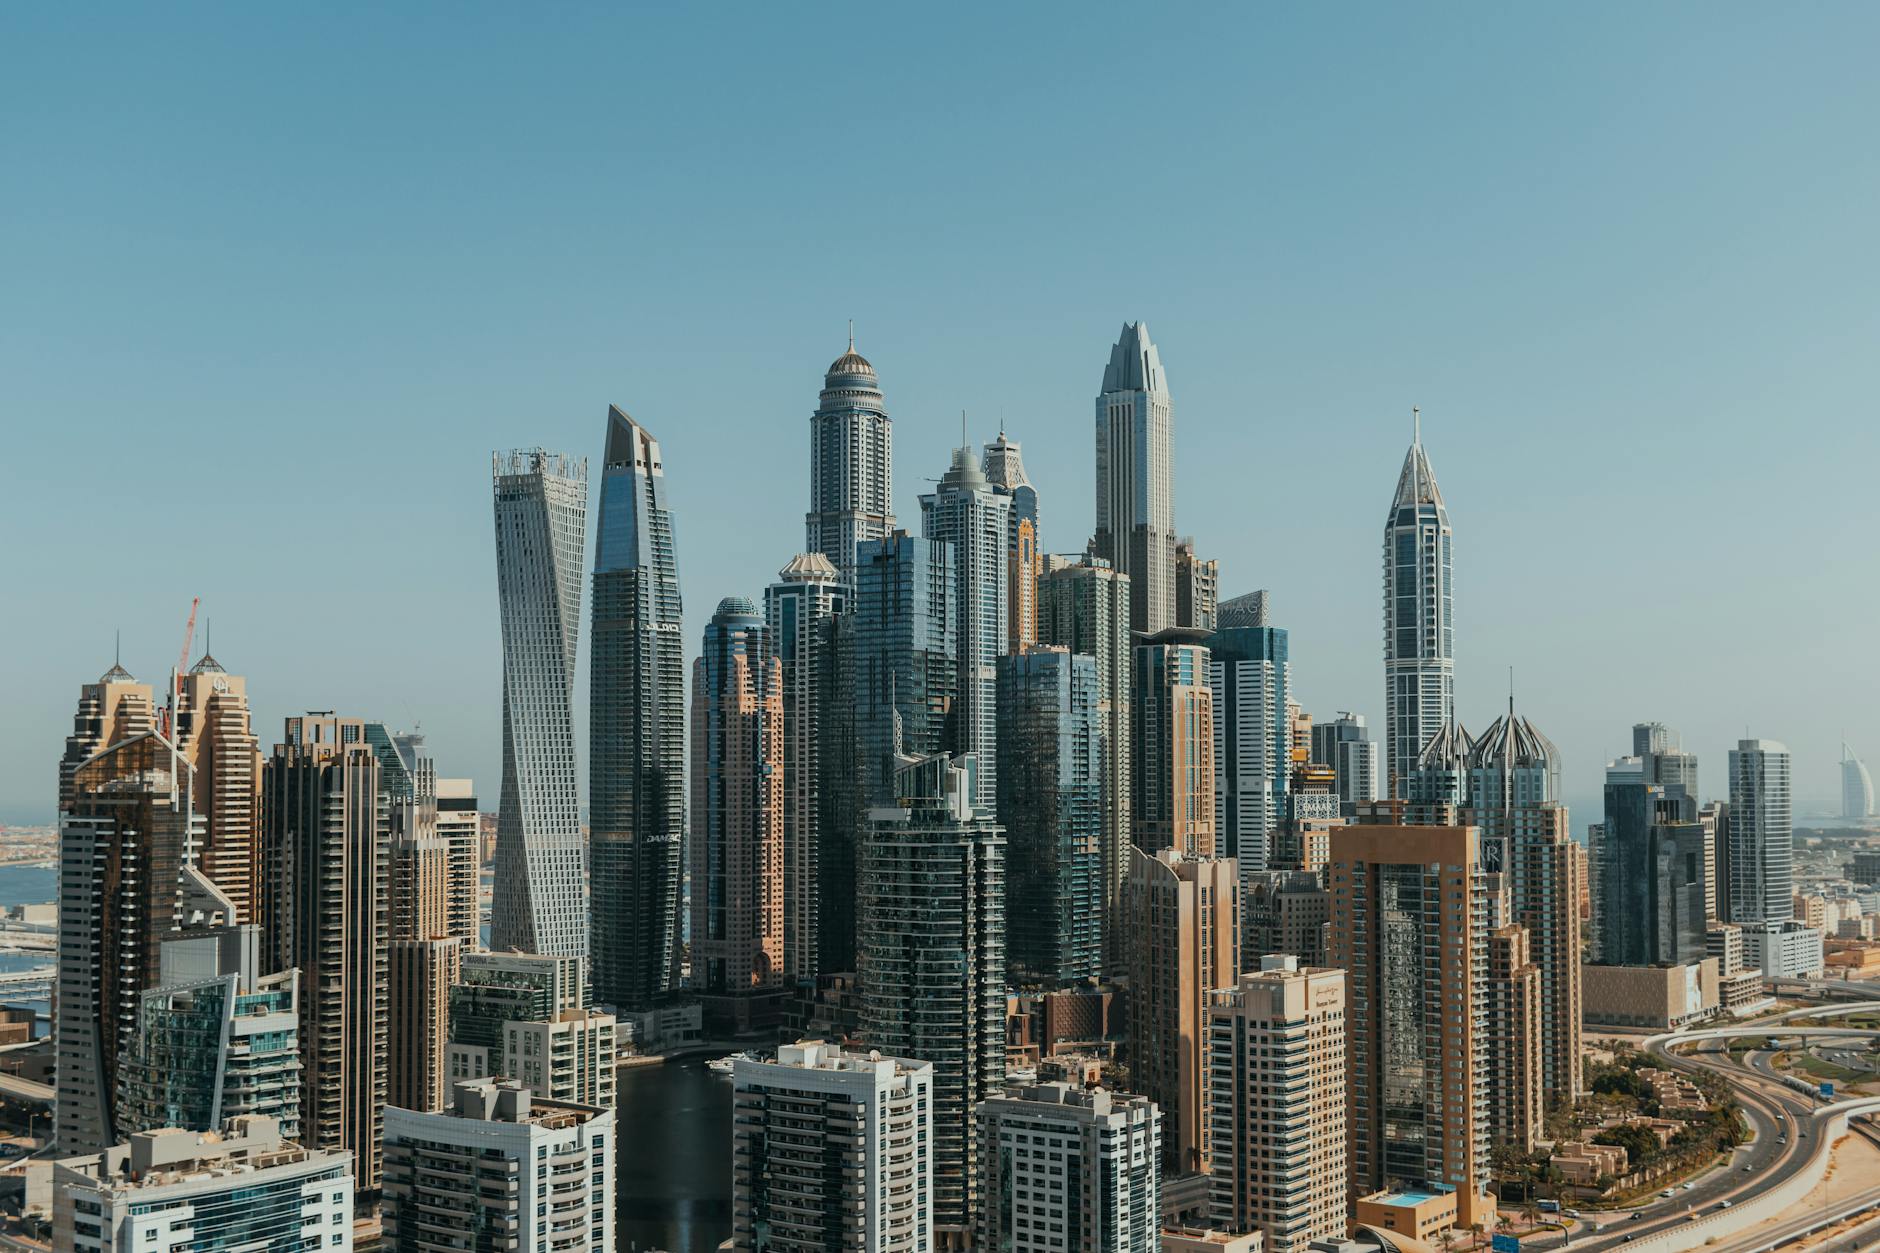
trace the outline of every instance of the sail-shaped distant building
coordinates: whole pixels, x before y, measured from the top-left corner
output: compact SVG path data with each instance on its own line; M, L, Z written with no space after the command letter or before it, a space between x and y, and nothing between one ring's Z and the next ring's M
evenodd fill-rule
M1843 758L1840 764L1842 780L1842 818L1860 822L1874 813L1874 788L1871 775L1866 765L1851 752L1843 742Z
M1420 423L1406 455L1387 520L1384 541L1384 649L1386 688L1386 755L1389 796L1402 798L1427 741L1453 720L1453 616L1451 526L1443 499L1420 438Z
M854 587L857 547L864 542L888 537L896 527L892 506L892 428L874 366L855 350L852 332L847 351L830 365L811 423L811 505L806 517L806 551L824 554L837 569L844 584Z
M1144 322L1126 324L1111 352L1096 406L1096 530L1093 554L1130 579L1132 631L1152 634L1176 624L1175 599L1176 572L1172 469L1172 406L1159 355Z
M640 1010L674 987L677 962L683 839L686 815L684 649L674 535L659 444L649 431L617 407L609 407L594 570L590 710L590 883L593 899L591 970L595 1000L624 1009Z
M493 892L491 947L559 956L586 956L589 944L585 847L579 819L571 700L577 653L587 498L587 461L535 449L494 454L493 487L499 602L503 650L503 760Z

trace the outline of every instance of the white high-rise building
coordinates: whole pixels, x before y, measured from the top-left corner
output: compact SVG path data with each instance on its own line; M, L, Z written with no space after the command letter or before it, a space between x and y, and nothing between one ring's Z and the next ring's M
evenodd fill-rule
M948 542L953 548L957 622L958 706L952 718L958 734L952 750L958 755L972 755L976 763L973 802L988 812L996 807L997 751L996 726L997 662L1007 652L1008 632L1006 551L1013 498L997 491L983 473L973 447L955 448L951 465L933 492L921 495L923 538Z
M1130 580L1132 631L1151 634L1176 625L1176 569L1172 469L1172 404L1156 345L1150 339L1145 322L1125 324L1111 353L1095 408L1096 464L1096 530L1093 553Z
M811 1249L856 1253L925 1253L933 1248L933 1068L930 1063L853 1052L817 1041L781 1046L775 1063L739 1060L733 1070L733 1249Z
M1452 531L1445 505L1420 439L1420 423L1402 468L1384 532L1384 650L1386 681L1385 759L1389 773L1387 795L1402 798L1425 744L1454 717Z
M852 332L847 351L830 365L811 423L811 503L806 518L806 550L824 555L836 567L843 583L855 586L856 550L862 542L888 537L895 528L892 500L892 429L874 367L855 350Z
M1842 783L1842 817L1847 820L1860 821L1874 814L1874 787L1871 775L1866 765L1852 754L1847 745L1843 742L1843 758L1840 764Z
M481 948L479 885L482 856L481 818L472 779L438 778L436 782L437 800L437 836L445 842L448 852L446 915L447 935L461 939L465 952Z
M1743 739L1728 753L1730 798L1728 865L1729 921L1745 926L1759 922L1783 922L1793 918L1791 771L1790 751L1782 744L1771 740Z
M436 1113L387 1108L385 1120L383 1221L384 1247L389 1250L445 1250L469 1247L465 1242L488 1232L500 1248L558 1253L612 1253L615 1247L615 1114L611 1109L534 1098L526 1085L487 1079L453 1085L450 1108Z
M1260 1231L1271 1253L1299 1253L1315 1240L1335 1238L1345 1232L1348 1197L1345 975L1342 970L1302 968L1293 956L1263 956L1259 971L1242 975L1237 987L1213 993L1209 1022L1211 1219L1216 1227L1231 1232Z
M975 1218L975 1247L1025 1253L1055 1253L1059 1250L1105 1250L1114 1253L1156 1253L1160 1243L1160 1110L1146 1097L1078 1088L1059 1082L1011 1090L982 1101L976 1109L981 1202Z
M354 1185L350 1153L310 1150L283 1138L273 1118L255 1115L231 1119L219 1133L165 1128L134 1134L128 1142L98 1152L53 1163L53 1247L66 1253L195 1253L199 1250L253 1250L259 1253L317 1248L324 1253L349 1253L353 1246Z
M494 454L493 489L500 617L503 645L503 761L495 866L491 945L493 949L586 957L589 951L586 846L580 823L571 707L581 608L587 495L587 462L536 449Z

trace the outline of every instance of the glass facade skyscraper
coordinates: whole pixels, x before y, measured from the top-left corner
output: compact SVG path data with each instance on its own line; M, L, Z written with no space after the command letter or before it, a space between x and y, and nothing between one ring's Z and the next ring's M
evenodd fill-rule
M1096 528L1092 552L1130 580L1132 631L1151 634L1176 624L1175 599L1176 579L1172 460L1172 405L1158 351L1143 322L1125 324L1111 352L1095 407L1096 465Z
M1103 927L1102 840L1102 771L1107 758L1094 657L1043 646L999 660L999 733L1004 761L998 782L998 817L1007 834L1007 950L1014 983L1061 988L1102 974Z
M1006 555L1012 498L995 491L980 469L977 455L970 446L955 449L951 465L934 492L921 495L923 537L949 543L953 556L958 695L952 719L951 751L972 757L976 767L975 805L989 811L996 804L997 750L996 703L998 658L1006 653L1008 636Z
M900 530L885 538L866 542L859 547L851 666L859 774L865 804L883 804L893 800L896 741L911 755L926 755L943 751L950 742L959 686L959 656L953 545L938 539L917 538Z
M503 648L503 761L494 874L491 943L494 948L558 954L585 954L588 949L588 904L585 847L579 813L571 703L577 653L587 499L587 462L538 449L494 454L493 487L499 602Z
M589 767L590 838L589 873L593 904L590 968L596 1002L641 1010L676 986L685 807L684 641L675 542L659 444L648 431L619 409L610 406L600 495L593 587Z
M1706 833L1698 818L1696 802L1680 785L1664 786L1648 781L1642 761L1634 756L1611 764L1605 786L1605 813L1594 855L1600 860L1599 953L1603 964L1641 966L1682 964L1703 959L1707 950L1704 868Z
M1793 917L1792 862L1791 758L1786 746L1773 740L1743 739L1729 752L1730 806L1728 865L1729 921L1740 924L1787 921Z
M1216 846L1218 856L1235 858L1243 880L1268 868L1270 840L1286 814L1286 793L1291 767L1291 732L1287 716L1290 674L1288 633L1283 628L1262 626L1222 628L1208 637L1209 680L1213 696L1215 737L1214 751Z
M895 525L892 503L892 429L874 367L855 350L852 335L847 352L830 365L811 423L811 505L806 517L806 549L827 556L845 582L854 583L859 545L889 536Z
M1389 796L1406 798L1408 781L1428 740L1454 719L1452 531L1444 502L1421 442L1419 429L1402 467L1384 533L1384 649L1386 692L1386 758Z

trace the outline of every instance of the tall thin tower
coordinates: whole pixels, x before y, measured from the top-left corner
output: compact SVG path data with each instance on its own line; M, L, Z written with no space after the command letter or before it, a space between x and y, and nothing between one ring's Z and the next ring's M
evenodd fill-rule
M1096 521L1095 554L1130 579L1132 631L1151 634L1175 624L1175 544L1172 475L1172 407L1156 345L1150 339L1145 322L1127 323L1113 348L1095 408L1096 462Z
M593 896L592 975L596 1001L636 1010L672 988L676 966L685 807L684 648L676 554L659 445L648 431L615 406L609 408L594 571L590 711L590 883Z
M503 759L493 897L491 947L562 956L585 956L588 951L588 905L570 705L577 650L587 491L587 461L534 449L493 454L493 488L499 600L503 647Z
M829 366L816 410L811 418L811 505L806 517L806 550L823 554L835 565L845 585L855 585L856 548L864 541L888 537L895 525L891 499L892 465L892 429L874 367L855 350L852 329L847 351Z
M1399 478L1384 534L1384 650L1386 685L1386 746L1390 797L1402 797L1425 743L1453 717L1452 531L1446 508L1421 440L1419 417Z

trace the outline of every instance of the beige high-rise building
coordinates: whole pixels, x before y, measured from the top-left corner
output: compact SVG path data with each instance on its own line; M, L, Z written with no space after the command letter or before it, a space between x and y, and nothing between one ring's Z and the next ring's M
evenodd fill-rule
M1211 992L1237 983L1240 909L1236 863L1231 859L1187 856L1168 848L1154 855L1133 848L1123 907L1130 985L1128 1027L1131 1088L1153 1100L1163 1112L1162 1154L1169 1174L1207 1172L1207 1028Z
M1216 630L1219 599L1219 574L1218 561L1213 559L1202 560L1196 555L1193 537L1185 537L1177 541L1175 556L1176 583L1175 604L1175 625L1209 631Z
M77 769L100 751L154 729L156 708L152 686L140 682L116 663L96 683L82 684L72 735L68 736L59 769L59 812L70 812L75 792L73 782Z
M437 798L437 833L448 847L448 878L446 896L446 934L459 938L465 952L481 949L479 886L482 851L481 822L473 780L440 777L436 782Z
M1487 1020L1489 1033L1491 1133L1495 1144L1530 1154L1543 1132L1544 1100L1542 970L1531 958L1529 932L1518 924L1499 928L1488 935L1490 1008Z
M1210 1217L1214 1227L1229 1232L1261 1231L1267 1253L1301 1253L1316 1240L1342 1238L1346 1230L1348 1205L1345 975L1340 970L1304 967L1291 955L1262 956L1259 971L1242 975L1237 986L1213 992L1210 1009L1209 1054Z
M1492 1220L1493 1206L1484 1193L1490 1161L1489 1055L1489 993L1488 896L1476 828L1357 825L1333 831L1329 872L1333 900L1329 965L1346 971L1349 1078L1350 1183L1354 1198L1405 1184L1457 1192L1458 1226Z
M1189 628L1170 628L1149 637L1138 637L1134 650L1131 751L1132 755L1134 843L1149 853L1171 848L1184 855L1211 857L1216 853L1215 714L1210 676L1211 654L1205 633Z
M457 978L462 954L462 940L450 937L392 939L388 952L388 992L392 1025L387 1084L387 1103L401 1108L422 1111L442 1110L448 1095L446 1057L449 1032L449 993Z
M195 806L206 820L204 841L195 862L234 906L237 916L226 922L245 925L257 922L257 896L260 889L260 792L262 755L253 728L243 677L230 674L207 652L179 681L179 699L175 716L175 740L195 771Z
M360 1193L368 1198L378 1190L383 1116L388 1086L390 1004L389 945L391 814L380 757L368 741L366 721L321 714L287 718L284 738L263 768L264 814L262 848L264 941L274 969L296 968L301 972L300 1037L303 1056L302 1136L308 1148L351 1151Z

